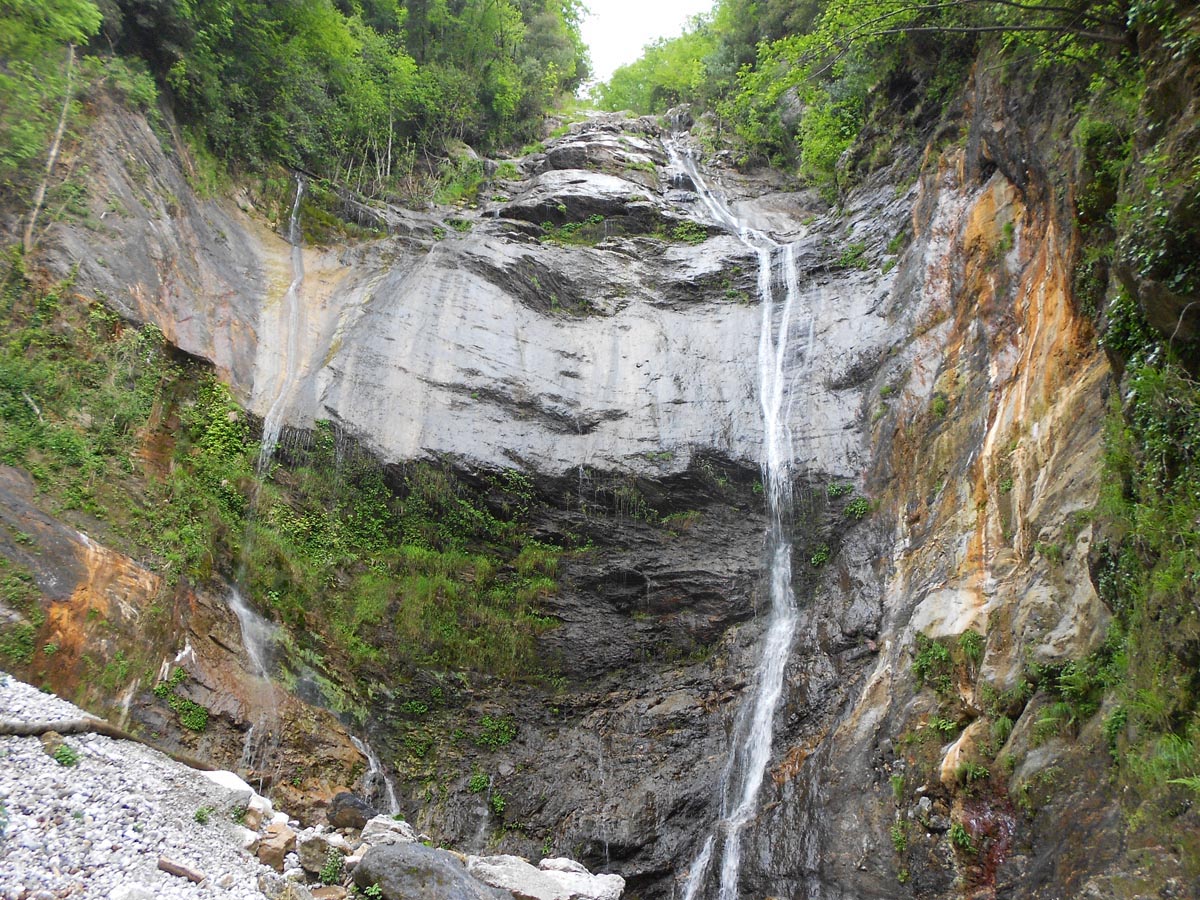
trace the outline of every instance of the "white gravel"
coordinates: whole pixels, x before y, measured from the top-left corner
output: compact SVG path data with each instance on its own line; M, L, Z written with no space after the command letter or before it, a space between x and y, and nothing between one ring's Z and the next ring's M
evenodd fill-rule
M218 898L225 900L262 900L257 879L272 872L241 848L239 830L231 815L239 796L207 779L200 773L142 745L96 735L66 736L65 741L79 754L79 764L65 768L45 753L39 738L0 737L0 899L5 900L50 900L56 898ZM0 672L0 718L19 721L73 718L85 715L81 709ZM208 878L199 885L157 869L160 855L204 874ZM214 809L207 826L196 822L196 810L206 806Z

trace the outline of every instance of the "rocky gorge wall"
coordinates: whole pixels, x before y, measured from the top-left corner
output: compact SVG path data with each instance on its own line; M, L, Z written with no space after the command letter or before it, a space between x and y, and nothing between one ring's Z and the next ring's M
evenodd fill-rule
M86 151L92 174L90 217L54 225L43 240L43 264L130 319L155 323L178 349L208 361L258 417L286 390L286 425L302 430L329 419L390 465L436 457L467 474L512 469L531 475L542 502L532 527L546 540L581 534L592 549L564 560L557 592L540 603L557 625L539 637L541 652L561 666L558 690L484 680L459 691L458 701L477 715L517 715L516 739L486 750L439 741L435 761L404 744L395 697L372 697L372 741L398 771L408 818L446 843L536 855L557 850L624 876L634 897L680 896L688 862L718 815L718 788L735 717L755 664L764 517L757 473L764 434L757 397L759 319L753 254L712 220L667 156L664 127L650 120L589 118L522 161L478 209L362 210L385 236L338 246L303 246L304 279L295 316L286 314L291 250L245 193L234 203L198 199L145 121L108 104ZM1109 613L1092 586L1088 557L1110 371L1071 289L1078 233L1052 174L1064 153L1053 137L1072 113L1048 85L1025 97L979 67L950 138L898 157L832 210L777 175L707 167L742 219L794 244L803 308L787 360L797 502L796 586L802 614L776 725L775 751L745 854L743 892L762 897L1110 896L1132 866L1104 776L1107 752L1092 720L1077 735L1034 733L1052 697L1027 673L1082 657L1102 643ZM214 727L191 747L231 765L261 700L232 615L211 584L178 589L169 628L138 634L138 608L156 594L155 574L49 519L18 471L3 471L1 512L39 551L6 537L0 551L31 566L50 613L44 634L67 651L53 687L70 696L87 674L66 664L79 644L143 642L142 654L185 666L187 696L207 708ZM287 772L317 765L323 776L288 806L315 811L337 787L360 785L366 764L330 712L282 697ZM144 727L169 734L139 672L91 689L94 702L116 709L130 688ZM1162 850L1157 883L1173 879L1179 862ZM871 501L863 516L848 510L854 492ZM1068 809L1078 829L1058 828Z

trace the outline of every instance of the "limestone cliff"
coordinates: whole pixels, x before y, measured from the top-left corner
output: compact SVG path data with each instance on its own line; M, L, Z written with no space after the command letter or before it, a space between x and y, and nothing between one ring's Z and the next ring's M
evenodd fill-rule
M447 718L438 736L407 727L417 702L381 680L368 692L344 665L335 673L367 709L370 737L402 776L402 803L423 828L450 844L535 854L559 850L622 874L638 897L675 897L722 801L716 791L758 649L763 512L754 255L710 215L668 152L669 131L654 121L590 117L515 166L478 209L355 209L381 236L335 246L305 246L298 303L288 306L292 250L248 193L237 202L198 199L143 120L105 103L86 151L94 179L89 220L54 225L39 261L132 320L155 323L178 349L208 361L257 417L284 396L284 422L298 434L328 420L396 472L416 459L438 459L474 485L505 469L531 476L538 496L530 527L542 539L587 547L563 560L556 591L541 599L540 653L559 668L556 686L433 678L418 687L451 700L466 718L516 716L515 737L466 747ZM1059 139L1077 115L1049 77L1017 89L984 59L939 138L872 175L835 210L775 174L706 167L744 220L794 245L804 322L785 357L796 480L796 587L802 614L775 729L775 752L748 842L742 886L748 897L1112 896L1136 868L1111 788L1100 715L1056 730L1039 727L1054 699L1048 672L1096 651L1111 613L1094 590L1089 560L1111 371L1073 284L1080 243L1071 186L1058 176L1075 152ZM50 615L38 637L61 648L51 685L117 709L122 691L140 696L142 726L188 737L156 710L140 672L87 688L80 647L104 640L145 664L185 667L183 691L219 724L191 745L229 764L262 705L287 705L276 789L287 792L288 771L316 767L305 796L315 805L366 768L330 712L327 689L263 698L215 583L174 589L174 615L161 631L139 632L139 609L162 590L157 575L48 517L19 473L2 472L4 524L43 552L4 537L0 552L32 569ZM1134 889L1187 891L1192 873L1172 848L1159 848Z

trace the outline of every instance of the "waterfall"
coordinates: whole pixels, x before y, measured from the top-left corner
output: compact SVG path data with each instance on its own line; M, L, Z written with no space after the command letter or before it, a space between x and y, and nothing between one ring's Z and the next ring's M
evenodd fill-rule
M295 197L289 220L288 239L291 249L292 279L283 298L286 333L286 346L275 396L263 419L262 438L256 469L261 478L266 475L282 430L284 416L295 378L295 367L298 361L299 349L301 307L299 294L304 280L304 270L300 216L300 206L305 186L304 178L297 173Z
M278 724L278 703L270 674L270 658L274 646L277 627L260 615L247 604L237 587L230 586L228 592L228 604L238 620L242 642L257 680L255 706L261 711L245 735L239 768L248 772L262 765L280 743Z
M688 174L710 215L758 255L758 291L762 309L758 365L758 391L764 426L762 467L767 516L766 547L766 579L771 607L752 689L739 711L732 736L731 749L722 777L720 818L691 865L685 887L685 900L694 900L702 891L715 853L719 852L719 900L737 900L743 830L756 813L758 796L770 761L775 714L782 694L785 669L797 623L797 609L792 584L792 444L788 421L789 389L785 367L794 307L800 293L792 245L781 246L766 234L740 222L721 197L711 191L692 157L667 145L673 163ZM776 282L783 281L783 303L776 302Z
M368 770L363 779L364 792L370 800L373 794L386 797L388 805L388 814L393 816L400 815L400 806L393 783L384 770L380 759L367 742L351 735L351 740L354 745L368 760Z

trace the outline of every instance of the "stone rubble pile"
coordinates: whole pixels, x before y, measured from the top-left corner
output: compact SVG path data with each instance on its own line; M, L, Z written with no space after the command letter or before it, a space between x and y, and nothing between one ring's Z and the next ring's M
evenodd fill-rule
M357 827L301 826L232 772L199 772L143 745L92 734L64 737L51 733L36 737L0 737L0 900L190 900L194 898L252 900L345 900L351 880L361 889L379 885L382 900L475 900L619 900L625 886L619 875L594 875L569 859L543 859L539 868L516 856L469 857L433 847L407 823L387 816L365 817L370 808L352 795L339 795L330 811L353 808ZM45 694L0 672L0 719L12 722L38 722L84 718L87 713L53 695Z

